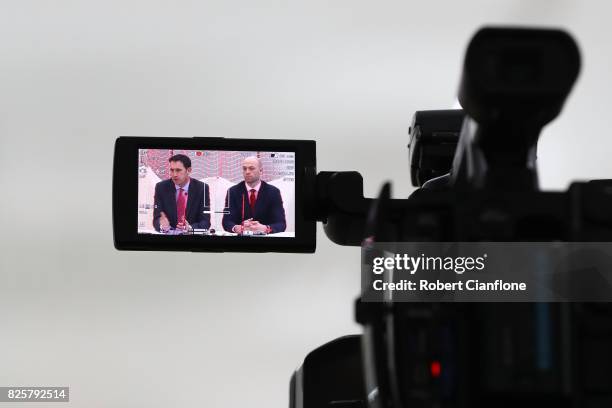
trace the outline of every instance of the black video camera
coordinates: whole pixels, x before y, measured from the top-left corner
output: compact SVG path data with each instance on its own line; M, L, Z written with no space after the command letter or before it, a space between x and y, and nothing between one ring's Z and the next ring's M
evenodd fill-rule
M553 193L539 191L535 159L540 129L557 116L577 77L580 64L578 48L570 36L559 30L503 29L484 28L473 37L466 54L459 95L463 110L430 111L416 112L410 130L411 181L419 189L407 200L390 199L390 186L385 184L377 200L363 198L361 176L357 173L319 173L319 202L325 203L321 215L327 235L337 244L362 245L365 270L371 273L372 259L383 251L375 243L522 242L532 246L568 243L584 246L587 254L603 255L596 265L578 263L570 282L575 282L595 271L603 278L612 266L609 243L612 237L612 182L604 180L573 184L567 192ZM354 389L351 405L378 408L448 407L515 407L519 404L564 407L604 407L612 405L612 306L608 279L601 279L604 302L574 302L559 298L552 302L523 302L521 298L487 303L452 302L440 295L402 302L400 296L372 296L371 278L362 274L362 296L356 303L356 320L364 326L359 356L363 364L365 389ZM307 396L293 394L294 406L313 408L333 405L347 393L330 394L326 389L327 404L313 404ZM535 275L546 270L548 265L536 262ZM590 287L580 293L589 300L596 288ZM345 356L336 369L345 364L348 379L351 372ZM384 283L398 284L392 272ZM576 293L575 285L569 285L568 293ZM598 241L597 251L588 245ZM510 246L506 257L514 257ZM553 261L549 255L538 260ZM344 354L356 353L347 347Z
M579 73L580 55L574 40L564 31L509 28L484 28L475 34L466 53L458 96L463 110L416 112L410 130L411 183L419 187L407 200L391 199L389 184L384 185L377 199L364 198L362 176L356 172L317 172L314 141L142 138L121 138L116 142L113 205L115 246L120 249L215 251L315 251L315 222L321 222L329 239L340 245L362 246L365 264L382 253L377 243L547 243L556 248L565 243L581 245L582 254L602 260L597 265L574 263L573 278L544 288L574 295L583 276L597 276L603 290L594 302L572 302L589 297L593 284L576 297L557 296L554 301L515 302L523 298L502 297L491 303L454 302L439 294L401 303L387 292L371 297L371 277L362 275L362 294L356 305L356 318L364 327L364 334L330 343L310 355L291 381L291 408L347 407L398 408L427 407L506 407L531 404L567 407L606 407L612 405L612 306L607 273L612 264L606 251L612 239L612 182L604 180L572 184L566 192L540 192L535 162L539 135L543 127L558 115ZM536 252L534 273L546 272L556 257ZM384 273L379 282L393 285L398 274ZM333 371L335 380L322 384L316 380ZM507 260L529 258L518 256L508 244Z

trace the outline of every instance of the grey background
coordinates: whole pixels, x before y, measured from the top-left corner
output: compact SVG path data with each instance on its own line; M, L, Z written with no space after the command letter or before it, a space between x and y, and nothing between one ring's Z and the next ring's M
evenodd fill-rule
M473 32L484 23L542 24L568 28L580 43L585 67L561 117L545 130L540 147L540 169L544 188L564 188L571 179L610 177L609 105L612 65L610 7L603 1L465 1L461 2L357 1L263 2L237 1L20 1L0 0L0 186L2 190L0 252L0 385L54 385L71 387L71 407L287 407L289 376L309 350L338 336L359 331L352 317L352 303L359 290L359 249L334 246L320 233L316 255L222 255L116 252L111 244L111 179L113 142L118 135L206 136L317 139L319 170L357 170L364 174L366 194L374 196L383 180L393 180L395 197L409 194L406 142L408 124L415 110L453 107L464 48Z

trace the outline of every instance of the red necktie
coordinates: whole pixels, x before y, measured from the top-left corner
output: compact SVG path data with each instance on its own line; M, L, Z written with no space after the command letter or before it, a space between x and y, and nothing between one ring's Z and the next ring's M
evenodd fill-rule
M186 200L186 194L182 188L180 188L179 191L177 199L177 223L183 223L185 222Z
M255 205L256 199L256 194L255 196L256 191L255 189L251 189L250 191L249 202L251 209L253 210Z

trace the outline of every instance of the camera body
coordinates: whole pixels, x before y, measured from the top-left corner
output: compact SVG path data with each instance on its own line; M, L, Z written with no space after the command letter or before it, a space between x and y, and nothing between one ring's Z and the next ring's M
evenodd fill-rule
M566 192L540 192L535 163L538 137L542 127L557 116L578 75L580 61L577 46L568 34L557 30L501 29L486 28L477 33L468 47L458 96L464 110L416 112L410 131L411 181L420 188L406 200L391 199L390 184L385 184L376 200L363 197L362 178L357 172L320 172L317 179L324 216L320 216L329 239L341 245L361 245L367 255L368 247L377 242L612 242L612 181L604 180L573 184ZM605 368L612 364L612 308L609 303L439 303L400 303L384 298L377 302L356 301L356 320L363 325L363 360L368 406L375 408L448 407L514 407L520 404L568 407L606 407L612 403L612 375Z
M118 249L156 250L314 252L317 221L321 222L329 239L337 244L367 247L377 242L612 242L612 180L601 180L572 184L566 192L540 192L536 167L537 143L542 128L559 114L580 70L580 56L576 42L565 32L551 29L483 28L473 37L466 53L459 90L461 110L417 111L409 131L411 182L419 188L407 200L391 199L390 185L385 183L376 199L364 197L362 176L356 172L316 171L315 142L206 138L183 139L161 138L119 138L116 143L113 185L113 217L115 245ZM291 408L346 407L399 408L430 407L514 407L519 404L567 407L609 407L612 403L612 376L606 368L612 365L612 308L606 303L398 303L386 298L376 302L365 302L365 295L356 304L356 320L364 326L363 336L341 338L312 352L291 379L290 404ZM172 166L176 150L198 162L199 153L230 159L233 169L243 174L225 177L220 169L204 175L194 183L198 199L179 212L183 185L177 178L163 180L161 169L142 195L149 200L142 205L139 180L151 174L149 162L141 159L151 151L161 152ZM283 213L282 220L255 213L264 200L249 183L249 161L261 170L262 157L273 164L289 158L292 175L290 190L270 189L276 196L276 214ZM162 235L159 230L161 212L170 219L162 221L179 233ZM154 228L141 227L138 214L143 209ZM293 235L273 235L286 233L287 213L293 214ZM221 178L226 182L215 190L213 181ZM197 224L200 228L184 228L184 224ZM287 209L288 196L295 204Z
M362 348L361 335L347 335L334 340L319 347L308 354L300 367L292 376L290 383L290 408L317 408L322 407L345 408L366 408L365 386L363 372L364 368L361 356Z
M566 407L605 407L612 403L611 375L607 369L612 363L612 352L609 348L612 338L612 306L608 303L409 303L379 304L358 302L356 306L356 318L364 327L364 349L366 365L366 393L373 396L369 402L371 407L515 407L519 405L535 405Z

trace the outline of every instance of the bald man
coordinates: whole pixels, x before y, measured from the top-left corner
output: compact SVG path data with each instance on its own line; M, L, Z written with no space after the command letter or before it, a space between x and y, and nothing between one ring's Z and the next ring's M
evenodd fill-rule
M242 161L242 168L244 180L228 189L225 201L229 209L229 214L224 214L222 222L223 228L227 231L242 234L248 231L265 234L283 232L286 228L285 214L281 194L279 189L267 183L261 179L264 170L260 159L256 157L248 157Z

